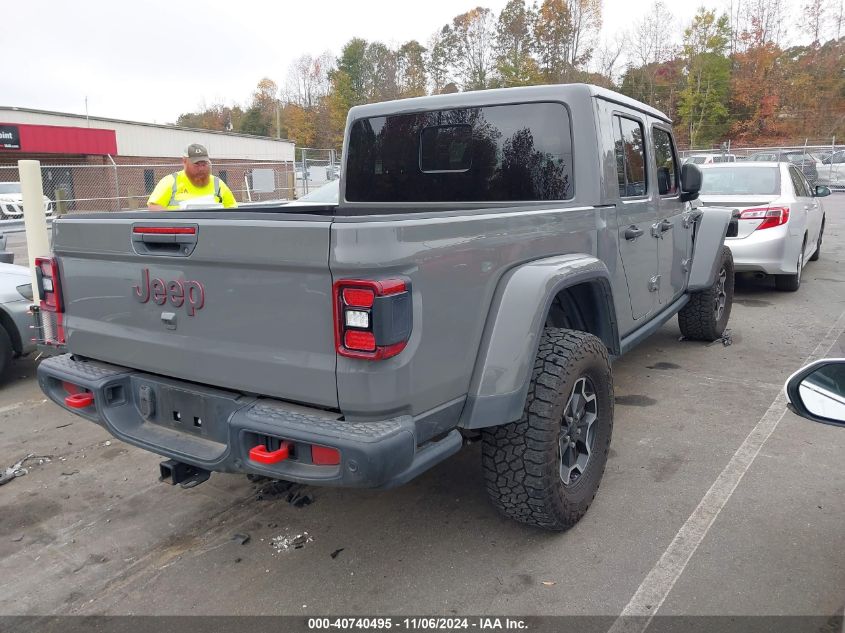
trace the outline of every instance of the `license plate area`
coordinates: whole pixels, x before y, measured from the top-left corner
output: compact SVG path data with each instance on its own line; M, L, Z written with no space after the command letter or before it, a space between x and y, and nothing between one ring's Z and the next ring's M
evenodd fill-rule
M191 386L161 378L143 375L132 376L131 389L135 406L144 422L164 427L195 436L227 444L229 418L236 410L253 400L237 393L197 386Z

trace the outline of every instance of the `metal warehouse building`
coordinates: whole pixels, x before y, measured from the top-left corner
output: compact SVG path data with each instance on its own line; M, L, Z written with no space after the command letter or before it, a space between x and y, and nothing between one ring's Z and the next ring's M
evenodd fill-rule
M18 181L17 161L21 159L41 160L44 191L50 199L59 200L66 211L105 210L143 207L150 192L161 178L181 168L180 157L186 145L199 142L207 147L212 160L212 171L229 185L239 201L293 198L295 145L293 141L226 132L220 132L12 107L0 106L0 182Z

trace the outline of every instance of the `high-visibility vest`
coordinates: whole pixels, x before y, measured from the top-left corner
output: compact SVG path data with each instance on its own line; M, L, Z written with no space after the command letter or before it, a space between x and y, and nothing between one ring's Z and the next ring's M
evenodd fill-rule
M178 184L178 172L174 172L172 175L173 179L173 183L171 193L171 197L167 207L177 206L178 202L175 198L176 196ZM222 203L222 197L220 194L220 179L216 176L212 176L214 184L214 196L218 202Z

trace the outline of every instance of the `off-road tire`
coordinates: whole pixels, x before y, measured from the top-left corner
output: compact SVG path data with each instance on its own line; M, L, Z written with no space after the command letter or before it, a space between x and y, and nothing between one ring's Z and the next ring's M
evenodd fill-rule
M687 339L705 341L714 341L722 337L730 316L735 285L734 266L732 255L730 250L727 246L723 246L719 255L720 260L715 281L709 288L691 294L689 302L684 306L678 314L679 327L683 336ZM720 298L724 299L721 312L717 313L717 302Z
M797 271L795 274L775 275L775 282L776 288L781 291L794 292L800 288L802 275L804 264L804 259L806 247L806 235L802 244L797 265Z
M487 491L493 504L505 515L520 522L555 531L563 531L575 525L585 514L597 492L606 464L612 431L614 402L612 376L606 348L598 338L588 333L546 326L541 339L522 417L516 422L482 430L482 461ZM594 389L595 417L591 448L582 473L565 486L562 477L561 442L565 432L564 411L568 406L576 385L590 384Z
M810 257L809 261L815 261L819 260L823 238L823 236L825 225L825 219L823 218L817 242L815 253Z
M14 351L13 345L10 336L4 327L0 326L0 382L6 381L11 373Z

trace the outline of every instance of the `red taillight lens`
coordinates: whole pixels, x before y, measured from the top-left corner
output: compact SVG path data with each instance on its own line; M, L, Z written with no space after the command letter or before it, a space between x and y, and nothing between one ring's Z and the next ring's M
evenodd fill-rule
M764 208L758 208L746 209L740 213L739 220L762 220L761 224L754 229L759 230L775 227L787 223L789 216L789 207L766 207Z
M372 289L348 288L344 288L342 294L344 303L350 307L371 308L374 302L375 295Z
M410 336L412 321L410 283L403 279L392 278L383 280L342 280L335 283L333 291L336 352L342 356L371 360L380 360L397 355L404 349Z
M316 445L312 445L312 462L316 465L338 465L340 462L340 454L338 450L333 448Z
M40 305L41 309L53 312L63 312L63 305L59 277L58 264L56 258L49 258L37 257L35 262L37 270L36 274L38 285L39 295L41 300Z
M63 345L66 341L63 313L64 308L57 259L51 258L37 257L35 261L37 285L40 299L40 319L42 331L41 341L49 345Z
M347 330L344 336L344 347L350 350L356 351L375 352L376 346L375 335L371 332L367 331Z

